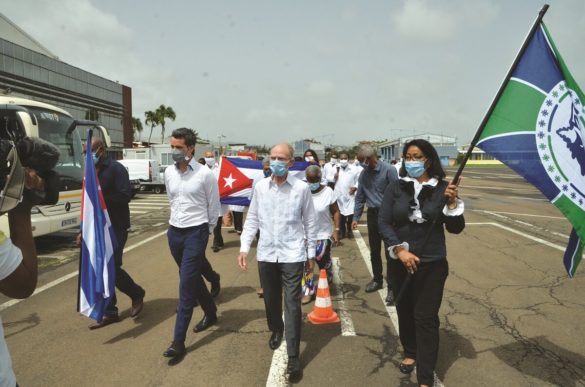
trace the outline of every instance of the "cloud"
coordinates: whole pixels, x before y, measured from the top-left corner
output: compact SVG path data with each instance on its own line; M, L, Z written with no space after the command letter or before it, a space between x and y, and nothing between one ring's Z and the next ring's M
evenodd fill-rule
M426 0L410 0L404 2L402 8L391 16L392 21L395 28L398 33L408 38L430 42L447 40L452 38L456 32L456 20L452 13L431 7Z
M321 95L330 94L333 92L334 88L334 84L332 81L326 80L321 80L310 83L307 89L308 93L310 94L317 95Z
M53 2L41 1L34 2L34 12L31 12L31 2L10 2L3 3L2 12L20 27L56 55L64 62L108 79L130 86L133 90L133 105L134 115L143 118L143 111L152 109L162 103L169 103L160 99L160 90L155 85L167 84L172 81L172 74L164 69L156 68L138 55L136 49L138 37L114 15L104 12L97 8L88 0L60 0L58 8Z

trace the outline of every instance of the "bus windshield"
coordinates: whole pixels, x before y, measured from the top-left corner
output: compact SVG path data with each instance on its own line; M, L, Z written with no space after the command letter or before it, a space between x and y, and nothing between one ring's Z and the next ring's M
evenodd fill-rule
M29 106L28 109L30 113L34 115L38 123L39 137L50 142L59 148L60 152L60 157L55 170L59 173L61 180L61 191L77 190L82 188L84 165L83 150L81 140L77 131L73 130L68 132L73 121L71 117L58 112L42 108Z

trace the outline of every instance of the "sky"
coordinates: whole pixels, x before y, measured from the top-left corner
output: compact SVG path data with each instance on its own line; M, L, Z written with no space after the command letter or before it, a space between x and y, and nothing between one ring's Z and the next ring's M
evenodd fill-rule
M309 137L326 144L351 145L360 140L379 140L430 133L454 136L460 146L471 140L543 3L532 0L412 0L360 1L340 0L250 1L52 0L0 0L0 11L65 62L131 87L133 96L133 116L144 119L144 112L164 104L175 109L177 120L167 124L167 135L175 127L191 127L205 139L247 143L269 145ZM585 0L549 0L550 7L544 20L561 54L581 88L585 89ZM160 140L160 130L154 129L153 140ZM145 127L142 138L148 137L149 128Z

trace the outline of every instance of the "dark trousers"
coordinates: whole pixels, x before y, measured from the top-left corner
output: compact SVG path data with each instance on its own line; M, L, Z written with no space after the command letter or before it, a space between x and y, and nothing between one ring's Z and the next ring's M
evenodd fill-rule
M237 211L232 211L234 226L234 228L236 231L241 233L243 229L243 212Z
M433 373L437 361L439 342L439 328L440 322L438 314L441 305L444 288L449 269L447 259L420 264L397 307L401 343L404 349L405 357L416 359L418 384L433 385ZM399 260L391 260L391 285L395 295L398 294L407 275L406 269Z
M208 282L212 282L212 283L220 280L220 277L218 273L214 271L208 259L204 255L202 265L201 274ZM181 268L182 257L177 257L173 256L178 267Z
M381 256L381 250L383 243L381 235L379 232L378 223L378 208L368 208L367 213L367 224L371 263L373 274L373 280L380 283L383 283L383 266ZM385 245L384 248L387 263L390 259L389 253L387 250ZM389 276L390 269L388 264L387 269L387 281L390 282L390 274Z
M353 214L349 215L341 215L340 233L342 238L348 237L349 238L352 233L352 228Z
M192 317L193 309L196 301L198 301L206 315L215 317L217 309L213 300L202 277L202 273L205 265L205 251L209 236L208 224L205 223L201 225L182 229L170 226L167 233L170 250L173 257L180 267L179 272L180 277L179 282L179 304L174 333L174 341L184 342L186 337L186 333Z
M216 247L223 247L224 243L221 231L222 225L222 221L223 217L221 216L220 216L216 225L213 231L213 236L214 234L213 241L213 246Z
M120 291L128 296L133 300L141 298L144 294L144 290L139 285L138 286L126 271L122 267L123 259L122 261L123 252L128 236L128 230L116 230L114 231L117 242L117 247L114 252L114 257L116 272L116 288ZM114 292L106 309L105 314L106 316L113 317L118 315L117 301L116 292Z
M289 357L295 356L299 356L300 348L301 324L302 313L301 312L301 296L302 292L301 283L305 262L285 263L277 263L258 261L258 267L260 280L264 293L264 301L268 327L272 331L284 331L287 345L287 352ZM284 322L282 318L283 302L283 287L284 289Z

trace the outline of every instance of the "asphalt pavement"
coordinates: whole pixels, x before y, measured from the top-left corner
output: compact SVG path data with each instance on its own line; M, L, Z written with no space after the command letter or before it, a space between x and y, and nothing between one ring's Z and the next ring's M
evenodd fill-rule
M88 330L91 320L76 313L77 264L75 260L44 271L39 280L40 291L29 299L13 304L5 298L0 299L0 310L14 367L20 386L245 386L288 385L283 375L282 348L274 352L269 349L263 302L255 293L259 285L253 249L248 272L239 271L236 261L239 246L238 235L224 228L225 248L217 253L207 250L208 258L221 276L222 291L218 297L219 323L206 331L187 334L188 353L180 363L172 364L161 355L172 339L178 290L178 272L167 246L164 218L169 210L160 206L132 216L136 228L127 244L123 266L146 291L144 312L136 319L129 318L130 300L123 295L118 296L122 322L94 331ZM437 370L437 385L454 386L578 386L585 385L585 342L583 323L585 319L584 280L578 269L575 279L568 279L561 263L568 227L559 212L523 181L504 171L479 170L477 174L467 173L460 190L466 205L467 228L461 235L447 235L450 270L441 311L441 342ZM367 265L367 230L362 224L358 238L333 249L332 255L338 258L339 270L331 290L334 308L342 317L342 323L316 326L305 320L314 304L304 306L301 353L304 375L299 385L374 386L415 386L416 377L403 375L396 368L402 356L393 315L394 309L383 304L384 292L365 294L364 287L371 278ZM193 327L202 317L201 309L196 309L192 322Z

